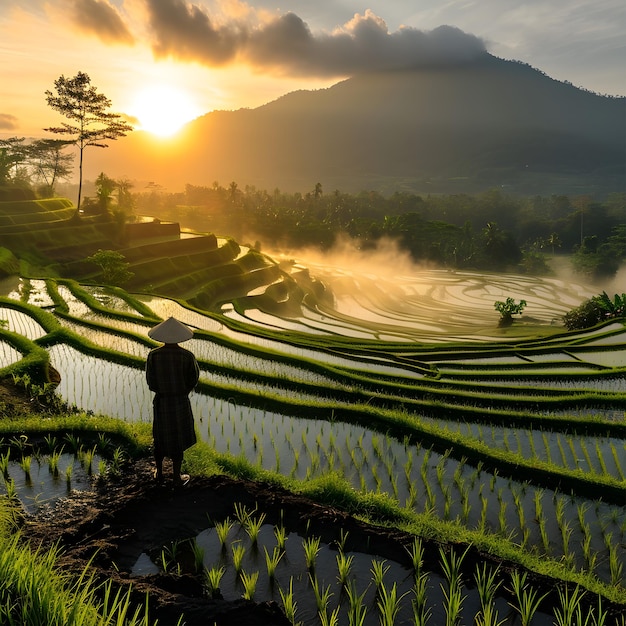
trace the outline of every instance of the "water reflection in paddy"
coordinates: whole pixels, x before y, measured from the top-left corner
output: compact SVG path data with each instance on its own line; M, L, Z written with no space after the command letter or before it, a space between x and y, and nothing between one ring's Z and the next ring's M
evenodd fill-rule
M37 339L47 334L45 330L40 324L27 314L21 311L12 308L0 307L0 320L5 320L7 323L6 328L12 332L22 335L31 340Z

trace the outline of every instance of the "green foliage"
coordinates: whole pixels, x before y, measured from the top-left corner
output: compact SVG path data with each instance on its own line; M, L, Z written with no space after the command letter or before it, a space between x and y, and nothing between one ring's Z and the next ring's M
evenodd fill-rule
M602 243L596 235L590 236L584 238L582 245L577 248L572 258L572 263L574 270L578 273L583 274L591 278L598 278L614 276L618 270L620 258L616 253L614 246L607 242Z
M520 315L523 311L527 304L526 300L522 299L517 303L515 301L512 297L507 297L506 301L496 301L494 304L494 308L501 314L501 322L508 323L512 321L512 315Z
M19 263L17 259L11 251L6 248L0 248L0 276L6 276L19 273Z
M105 250L99 249L97 252L85 259L97 265L101 268L102 274L102 279L106 284L119 285L123 284L132 278L134 274L129 271L130 264L126 260L123 254L113 250Z
M626 293L616 294L612 298L605 292L584 301L582 304L565 314L563 318L564 324L568 330L574 330L588 328L607 320L626 317Z

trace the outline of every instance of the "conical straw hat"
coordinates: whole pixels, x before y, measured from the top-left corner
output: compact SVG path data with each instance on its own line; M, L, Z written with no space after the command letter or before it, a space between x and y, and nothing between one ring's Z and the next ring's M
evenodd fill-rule
M165 343L178 343L186 341L193 337L193 331L173 317L169 317L169 318L155 326L148 332L148 336L157 341Z

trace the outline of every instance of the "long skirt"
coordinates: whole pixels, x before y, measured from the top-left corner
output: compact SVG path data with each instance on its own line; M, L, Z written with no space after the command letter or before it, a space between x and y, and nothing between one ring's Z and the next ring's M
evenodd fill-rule
M156 394L153 401L154 416L153 423L153 433L155 453L169 457L182 456L184 451L196 443L196 438L193 415L188 395L184 394L168 395Z

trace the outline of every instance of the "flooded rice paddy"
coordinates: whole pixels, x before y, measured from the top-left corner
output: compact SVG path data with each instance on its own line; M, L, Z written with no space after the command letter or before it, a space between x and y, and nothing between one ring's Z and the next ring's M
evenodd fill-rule
M372 275L318 268L336 296L336 308L304 308L301 318L283 318L254 309L238 312L226 306L222 315L204 315L166 298L142 296L136 298L158 318L174 315L199 331L187 345L200 360L201 379L219 387L243 390L259 398L249 406L194 391L190 396L200 438L218 454L244 458L254 465L303 481L333 472L358 492L384 494L406 509L500 536L528 551L571 564L571 568L590 572L606 583L624 584L626 507L539 486L524 477L505 477L455 453L454 442L458 438L529 461L626 482L626 441L620 436L585 435L544 428L533 421L526 428L483 424L475 410L463 416L430 415L407 402L403 413L421 428L444 433L451 443L448 451L376 431L368 422L368 409L389 404L428 394L426 384L439 387L443 394L432 401L476 408L497 397L505 403L508 397L536 398L536 407L526 410L534 418L562 412L542 405L543 392L625 394L626 332L621 323L582 333L566 334L557 324L562 314L592 294L588 288L558 280L435 271L383 281ZM8 290L5 297L15 303L26 302L48 311L62 327L101 348L101 355L60 342L48 347L51 363L61 375L58 395L79 409L131 421L150 422L152 400L141 365L153 343L146 338L151 323L126 301L96 286L82 288L110 313L93 309L66 285L57 285L70 316L56 315L44 282L23 279ZM526 299L535 330L530 339L500 332L493 301L509 296ZM27 311L1 306L7 329L36 342L47 332ZM320 407L320 416L307 418L262 408L265 394ZM325 419L327 406L363 408L363 422L358 424ZM6 366L24 357L5 340L0 343L0 364ZM597 413L599 420L624 421L624 409L607 407ZM106 350L136 358L135 365L111 361ZM425 378L411 363L431 365L438 376ZM197 539L210 547L215 540L209 529ZM591 413L596 409L583 403L572 415ZM298 383L318 386L319 392L298 391ZM354 340L356 349L350 354L345 339ZM350 390L360 392L351 399Z

